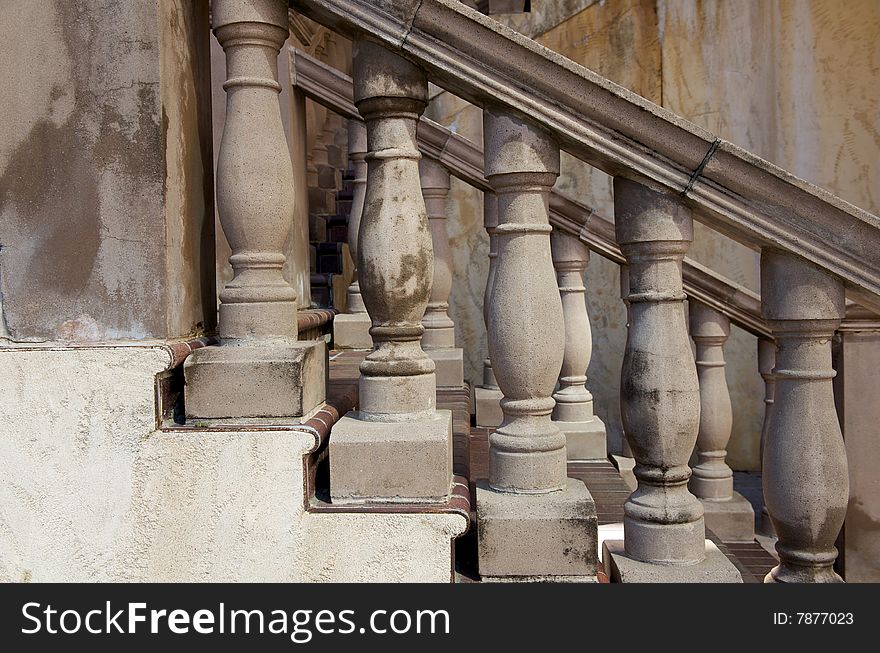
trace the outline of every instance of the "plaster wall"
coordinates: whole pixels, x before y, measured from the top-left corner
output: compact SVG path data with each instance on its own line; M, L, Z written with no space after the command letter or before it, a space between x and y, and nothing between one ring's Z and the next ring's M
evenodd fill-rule
M9 3L0 22L0 71L6 90L0 97L0 235L0 275L1 335L16 341L96 341L116 339L140 340L193 334L213 326L215 307L212 252L209 82L207 52L207 1L160 0L132 3L79 0L75 2Z
M0 581L277 581L375 581L450 582L451 572L451 539L465 530L468 521L459 514L351 514L307 513L304 509L303 456L315 446L314 435L293 429L156 431L154 377L172 363L168 349L158 342L151 346L117 346L66 348L10 347L0 350L0 375L5 399L0 406L0 562Z

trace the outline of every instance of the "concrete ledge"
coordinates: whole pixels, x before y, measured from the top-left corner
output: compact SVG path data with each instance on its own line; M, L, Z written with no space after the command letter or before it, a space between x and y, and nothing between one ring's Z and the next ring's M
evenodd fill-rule
M237 346L216 346L197 349L184 362L186 417L197 419L278 418L302 419L324 401L326 392L326 345L322 340L292 342L283 346L261 347Z
M493 491L484 480L477 484L476 501L479 570L481 577L500 581L570 580L574 577L586 580L595 580L597 567L597 521L594 501L585 485L580 481L568 478L565 489L560 492L533 495L511 494Z
M587 422L574 422L558 421L554 422L566 436L567 461L606 460L607 456L606 430L602 421L597 417Z
M503 393L498 389L486 388L478 385L474 390L476 422L477 426L484 427L496 427L500 425L503 418L503 414L500 407L500 401L503 397Z
M340 314L335 317L333 323L333 340L335 349L351 349L370 350L374 346L369 331L371 324L371 319L367 313L356 313L354 314Z
M700 499L704 509L704 517L706 528L710 530L723 541L738 542L750 542L754 540L755 532L755 517L753 508L748 500L736 491L731 499L722 501Z
M700 563L689 565L664 565L648 563L633 559L626 554L623 540L606 540L603 545L603 553L602 557L606 573L612 582L627 583L742 583L741 573L711 540L705 540L706 558Z
M425 353L434 361L436 366L435 373L437 387L462 387L464 383L463 370L463 350L460 348L451 348L447 349L424 349Z
M396 422L368 421L361 419L359 411L351 411L339 420L331 431L329 445L330 491L333 503L398 502L430 502L445 501L450 494L452 479L452 411L438 410L433 416L416 421Z

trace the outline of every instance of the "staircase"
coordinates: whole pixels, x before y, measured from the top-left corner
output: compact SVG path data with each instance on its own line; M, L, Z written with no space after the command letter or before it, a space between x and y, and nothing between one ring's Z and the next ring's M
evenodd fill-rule
M370 353L343 355L350 384L358 383L356 410L338 412L313 464L330 463L312 508L327 511L427 513L439 506L462 510L461 479L466 477L473 529L457 546L462 577L487 581L744 582L765 571L765 582L840 582L835 544L846 515L849 496L846 453L835 401L877 402L872 388L834 385L832 342L841 343L880 310L880 219L772 165L452 0L292 0L289 8L354 41L352 77L299 52L291 52L291 85L353 125L366 124L366 170L362 188L328 168L331 154L315 156L313 240L316 279L345 272L345 238L358 255L357 286L373 324ZM450 349L444 266L449 267L443 215L450 174L482 191L492 249L484 305L489 344L484 389L495 391L501 419L462 420L462 384L439 382ZM629 326L622 371L621 412L637 488L631 495L604 455L604 426L596 419L584 371L590 361L591 343L581 280L590 251L619 265ZM754 543L752 507L733 487L733 474L725 459L733 409L724 372L724 347L732 324L758 336L767 405L763 434L763 494L778 540L773 565ZM760 296L687 258L696 220L762 253ZM614 221L554 190L562 150L614 177ZM481 147L423 118L429 80L484 109L484 143ZM247 303L270 305L255 268L229 286L253 290ZM342 288L331 276L312 288L315 297L342 308ZM601 526L621 523L617 538L604 539ZM250 22L238 16L219 30ZM347 229L357 213L359 229Z

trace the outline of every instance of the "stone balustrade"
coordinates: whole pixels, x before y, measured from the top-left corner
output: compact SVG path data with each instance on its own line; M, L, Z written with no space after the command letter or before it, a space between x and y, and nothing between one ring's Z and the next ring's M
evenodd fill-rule
M458 69L445 71L442 83L458 82L484 110L485 178L471 183L485 191L484 223L490 238L490 263L484 302L489 351L482 386L475 389L477 425L489 427L489 479L477 487L480 571L484 579L584 579L595 572L595 516L589 491L566 476L566 461L605 458L605 431L594 412L585 374L592 353L583 279L590 253L579 238L561 231L550 237L548 198L559 171L559 146L614 175L615 237L625 263L624 295L629 321L620 398L627 452L632 452L637 488L625 503L624 540L606 542L605 567L615 581L741 581L739 573L706 537L706 525L724 540L752 540L752 507L733 490L733 474L725 459L734 416L725 375L724 347L731 332L725 297L698 295L686 310L682 265L693 234L691 209L722 222L736 238L754 247L778 246L800 255L815 254L823 269L782 251L764 250L762 275L763 329L774 337L759 344L760 371L766 382L766 415L762 438L767 508L779 538L780 563L767 578L779 582L834 581L835 541L846 507L846 463L831 391L830 339L843 315L842 279L870 295L873 281L843 259L862 251L847 240L833 256L817 245L814 213L802 207L821 200L808 189L784 186L786 206L794 207L797 225L781 236L765 212L764 185L735 206L723 203L725 187L741 188L740 168L776 184L777 175L715 140L695 172L682 163L701 156L684 127L655 112L644 120L682 134L680 139L659 138L650 152L614 141L612 148L594 134L570 129L569 118L535 94L507 84L493 88L502 100L495 103L475 79ZM361 407L339 422L330 443L332 501L436 501L449 491L449 417L434 408L441 351L454 349L454 326L448 312L452 268L445 220L450 173L437 161L420 160L415 131L427 98L425 73L413 61L433 70L417 48L355 41L354 102L366 123L365 132L352 120L348 150L357 179L366 180L361 203L355 199L349 237L360 275L350 293L352 314L369 315L371 351L360 368ZM532 77L545 68L587 85L596 81L572 68L559 71L526 47L518 51ZM866 220L858 213L835 205L832 212L864 236ZM607 102L641 117L645 108L621 94ZM332 149L328 127L316 157L318 167ZM523 105L541 112L542 120L522 115ZM592 450L574 438L589 431ZM661 150L674 154L668 161L655 158ZM570 115L580 104L566 99ZM433 25L424 15L421 31ZM484 66L504 67L495 58ZM511 37L486 33L497 41ZM693 472L687 463L695 450Z

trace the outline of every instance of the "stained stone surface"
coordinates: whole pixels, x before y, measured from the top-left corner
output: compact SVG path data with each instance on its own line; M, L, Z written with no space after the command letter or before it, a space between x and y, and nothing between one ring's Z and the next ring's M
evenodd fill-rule
M581 480L567 479L564 491L534 495L520 495L494 491L484 482L478 483L476 496L479 557L480 576L512 578L519 577L570 577L575 576L595 578L597 561L597 521L594 500Z

